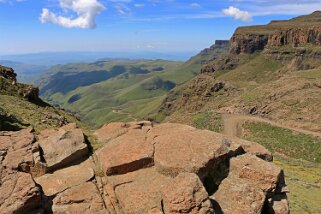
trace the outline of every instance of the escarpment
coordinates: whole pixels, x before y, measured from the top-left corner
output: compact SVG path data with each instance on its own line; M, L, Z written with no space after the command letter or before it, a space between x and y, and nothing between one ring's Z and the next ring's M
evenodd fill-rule
M223 56L219 59L209 62L201 68L201 73L211 73L219 71L226 71L234 69L245 62L244 55L250 55L256 53L262 53L267 55L267 57L272 57L287 64L293 64L297 63L296 68L305 69L310 69L315 67L309 62L305 63L305 58L311 58L314 57L314 60L320 60L320 50L311 47L321 47L321 12L314 12L312 14L295 18L285 21L273 21L267 25L240 27L236 30L229 42L229 49L228 54ZM295 54L299 48L301 52L299 57Z

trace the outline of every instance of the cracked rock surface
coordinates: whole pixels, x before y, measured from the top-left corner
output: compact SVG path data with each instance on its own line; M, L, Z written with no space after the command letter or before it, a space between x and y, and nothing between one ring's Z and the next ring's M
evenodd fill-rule
M0 171L1 175L0 192L0 213L101 213L122 214L126 213L135 214L148 213L152 214L197 213L289 213L283 171L272 163L272 155L263 147L255 143L230 138L221 134L203 130L198 130L189 126L177 124L168 124L154 125L149 122L113 123L106 125L94 133L100 142L105 143L103 147L92 154L88 150L83 133L73 123L56 130L45 130L36 137L32 130L24 130L17 132L0 132Z

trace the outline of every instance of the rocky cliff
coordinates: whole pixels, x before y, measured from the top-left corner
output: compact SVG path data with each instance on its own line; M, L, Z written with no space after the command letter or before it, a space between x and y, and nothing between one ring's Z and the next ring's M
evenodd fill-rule
M235 54L249 54L269 48L289 45L290 46L295 47L304 46L308 44L315 45L321 45L321 12L317 11L309 15L296 18L286 21L272 21L269 25L259 26L241 27L237 29L230 42L230 53Z
M272 154L263 147L253 142L230 138L214 132L199 130L185 125L171 124L154 125L147 121L141 122L108 124L95 132L96 138L105 145L91 155L82 131L73 124L68 125L58 129L49 129L36 134L30 128L16 132L0 132L0 213L130 213L134 214L149 213L237 213L244 214L277 213L288 214L289 210L286 194L288 190L285 183L283 170L272 163Z

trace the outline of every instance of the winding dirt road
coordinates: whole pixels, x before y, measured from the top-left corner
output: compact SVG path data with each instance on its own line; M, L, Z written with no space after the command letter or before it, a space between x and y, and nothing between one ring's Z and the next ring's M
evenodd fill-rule
M267 123L271 125L287 129L304 134L310 135L321 138L321 133L302 129L298 128L295 128L283 125L264 118L254 116L246 115L227 114L223 114L222 117L224 125L224 134L235 137L241 137L242 135L242 126L245 122L249 121L256 122L262 122Z

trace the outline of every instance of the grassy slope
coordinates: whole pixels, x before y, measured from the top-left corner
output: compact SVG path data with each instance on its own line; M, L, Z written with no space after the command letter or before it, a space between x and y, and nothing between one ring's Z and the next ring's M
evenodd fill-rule
M41 79L40 83L43 95L46 100L54 104L58 104L70 111L77 113L82 120L94 127L98 127L107 122L116 121L125 121L144 118L160 106L167 93L173 86L182 84L195 76L199 71L204 62L217 57L225 52L227 48L215 48L201 53L192 58L185 63L160 60L113 60L105 62L98 62L86 64L72 64L53 67L45 77ZM74 76L85 75L86 77L93 71L101 71L112 72L115 67L122 70L122 72L106 79L98 80L77 83L77 78L69 78ZM68 91L57 89L57 85L61 85L61 89L65 84L73 84ZM164 68L158 71L157 68ZM48 84L53 86L48 88Z
M284 154L288 156L284 156L276 155L275 163L284 169L286 177L286 181L290 190L289 197L291 209L291 213L299 214L304 213L318 213L321 209L321 200L320 196L321 180L321 168L320 164L321 160L321 139L298 133L285 129L273 126L263 123L245 123L243 127L243 138L257 142L267 147L270 151Z

